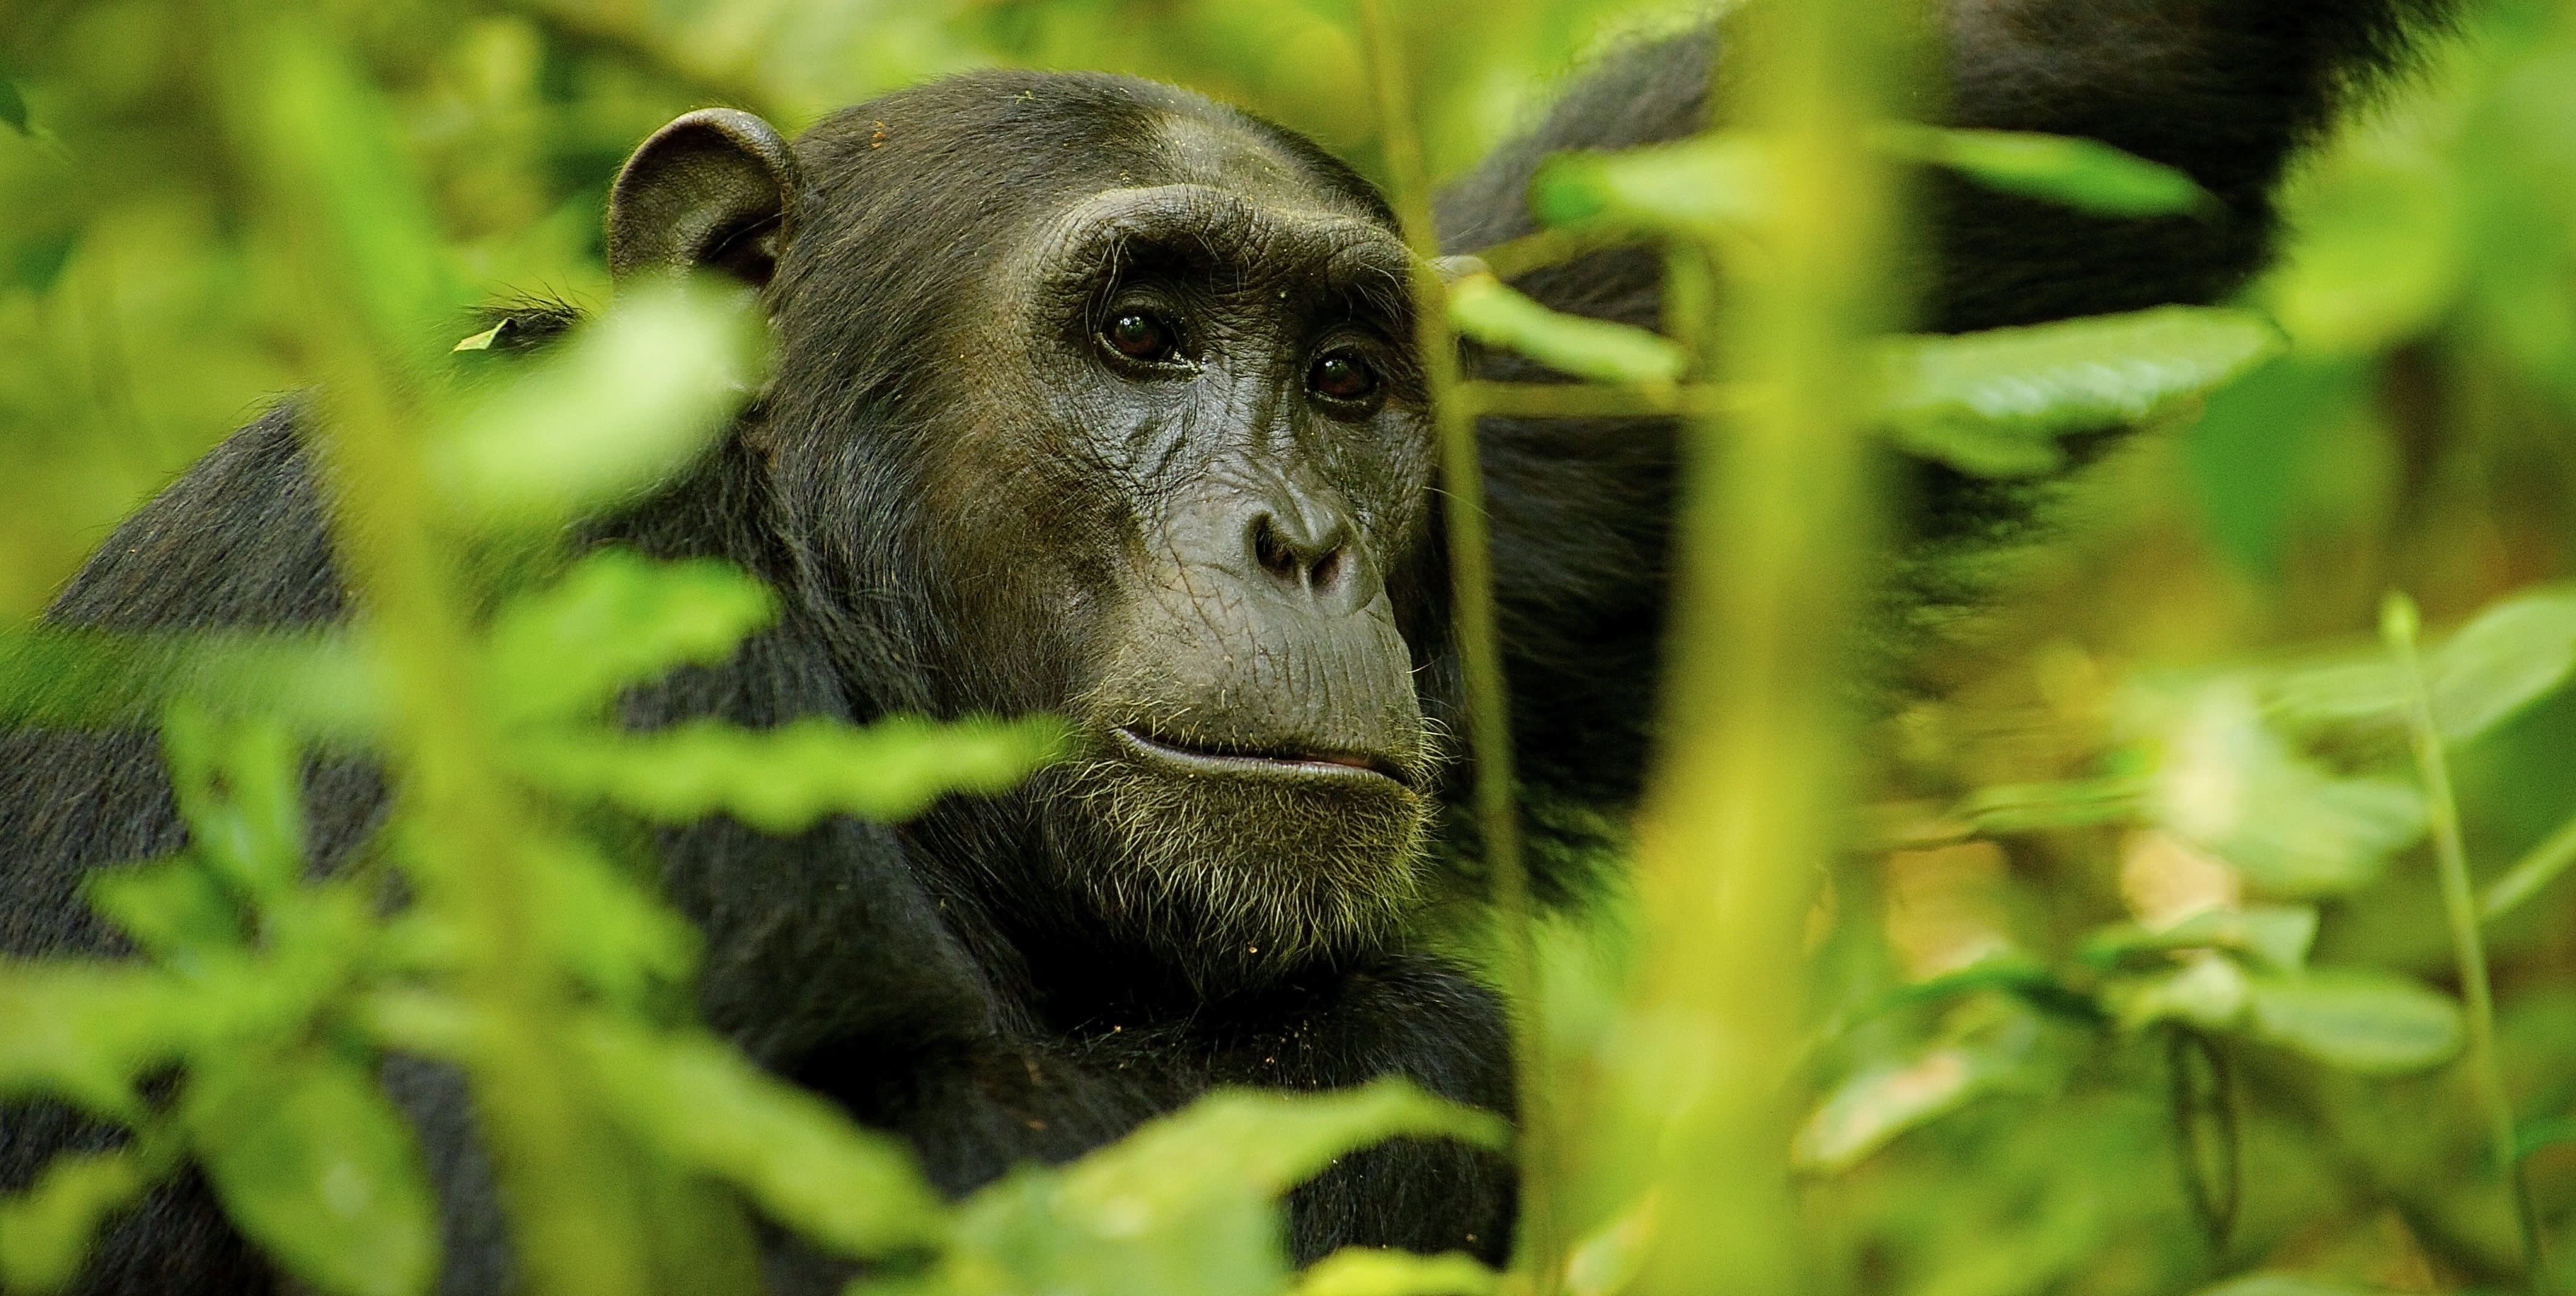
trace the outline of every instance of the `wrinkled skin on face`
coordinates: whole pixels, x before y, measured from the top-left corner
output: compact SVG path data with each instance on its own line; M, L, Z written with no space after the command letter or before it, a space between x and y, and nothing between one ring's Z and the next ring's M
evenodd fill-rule
M1408 313L1406 248L1372 212L1306 179L1262 139L1201 121L1175 121L1165 135L1166 174L1082 197L1034 228L955 344L993 383L956 394L930 500L1021 500L1016 518L988 507L934 521L947 569L1015 574L950 592L967 624L1058 626L1073 655L1067 711L1078 733L1075 763L1046 780L1052 858L1085 862L1063 879L1127 934L1212 966L1278 967L1379 942L1415 896L1436 755L1389 580L1428 543L1432 447Z

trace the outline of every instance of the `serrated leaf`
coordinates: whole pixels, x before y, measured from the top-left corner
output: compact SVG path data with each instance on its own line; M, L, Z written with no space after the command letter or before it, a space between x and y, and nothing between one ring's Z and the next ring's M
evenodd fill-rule
M991 794L1009 789L1061 749L1062 724L1044 717L1010 721L970 720L941 724L900 716L861 729L812 717L767 730L749 730L701 720L636 735L552 735L523 741L519 759L530 778L564 795L604 798L658 822L686 823L721 811L768 833L797 832L834 813L890 821L910 817L950 793Z
M1509 288L1489 273L1463 277L1449 288L1449 311L1459 333L1491 346L1515 351L1573 376L1624 384L1666 384L1678 380L1687 365L1681 349L1658 335L1622 324L1556 312Z
M2217 209L2217 200L2181 170L2146 160L2093 139L2024 132L1943 128L1904 124L1883 128L1878 142L1895 155L1947 167L1992 190L2049 201L2096 215L2133 219Z
M91 906L122 928L142 950L169 965L184 966L204 953L241 951L246 939L239 908L194 856L179 857L94 871L84 879L83 890Z
M1881 345L1880 421L1901 448L1979 476L2018 477L2054 472L2064 461L2056 436L2140 421L2228 380L2280 349L2279 331L2259 316L2235 309L2172 307L1955 336L1895 338Z
M428 1290L437 1272L439 1220L408 1121L378 1087L369 1068L314 1048L289 1053L202 1059L192 1071L180 1107L193 1149L225 1211L242 1232L300 1280L331 1296L415 1296Z
M2379 1075L2415 1071L2446 1061L2458 1051L2464 1036L2463 1016L2454 1000L2394 974L2356 969L2318 969L2297 978L2257 978L2252 984L2250 1030L2255 1036L2349 1070Z
M552 526L593 509L638 496L671 477L710 444L754 381L761 336L742 297L672 280L623 293L614 309L468 413L434 451L437 480L456 517L480 525Z
M581 1022L573 1037L610 1115L633 1136L666 1157L740 1188L775 1218L842 1255L859 1258L934 1246L943 1238L943 1207L898 1139L858 1127L827 1101L772 1077L712 1037L691 1033L654 1034L608 1018Z
M136 1200L150 1183L140 1161L128 1150L63 1157L54 1160L30 1189L0 1200L0 1286L12 1292L53 1292L75 1278L98 1230L107 1217Z
M776 598L766 586L730 564L709 560L659 563L627 550L609 549L586 556L549 588L511 601L494 619L486 673L504 722L582 717L609 703L622 688L651 680L678 666L721 664L746 636L768 625L776 615Z
M205 1014L196 989L162 972L126 962L51 960L39 963L0 963L0 1099L57 1097L107 1117L132 1120L140 1113L130 1080L139 1073L175 1061L200 1039Z
M1748 225L1768 218L1778 207L1777 165L1759 140L1742 134L1710 134L1687 140L1608 153L1564 153L1550 158L1536 171L1530 190L1531 211L1544 223L1555 226L1618 225L1701 234L1718 227Z
M1304 1271L1290 1296L1484 1296L1499 1289L1499 1275L1464 1254L1421 1255L1406 1251L1354 1246L1340 1249Z

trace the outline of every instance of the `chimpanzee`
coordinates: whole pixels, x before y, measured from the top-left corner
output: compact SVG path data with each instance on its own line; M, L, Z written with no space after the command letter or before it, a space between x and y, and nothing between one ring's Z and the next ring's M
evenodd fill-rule
M716 817L661 839L666 893L705 929L702 1015L766 1066L909 1138L938 1185L962 1193L1023 1158L1068 1159L1219 1083L1321 1089L1395 1072L1464 1103L1510 1110L1508 1036L1494 996L1411 935L1460 772L1437 741L1457 712L1430 430L1409 315L1407 252L1384 199L1354 171L1294 133L1180 90L1108 75L980 72L900 92L827 118L792 143L742 112L692 113L645 142L616 181L608 237L617 275L710 270L756 286L780 348L773 376L727 437L680 481L593 527L598 542L738 562L781 592L784 617L721 668L685 671L630 700L632 723L1054 710L1074 721L1080 752L1006 797L953 801L899 828L839 819L788 837ZM1927 324L1952 331L2226 296L2258 265L2285 156L2444 7L2435 0L1960 0L1947 17L1949 92L1937 121L2091 136L2190 171L2222 201L2205 217L2107 221L1928 177ZM1652 421L1491 420L1483 427L1519 757L1531 794L1616 810L1640 779L1661 597L1672 429ZM291 399L232 437L120 529L51 608L53 624L121 629L320 625L348 614ZM82 869L167 852L181 839L151 735L21 732L0 737L0 948L19 956L115 946L76 899ZM1705 125L1716 36L1705 30L1617 52L1440 203L1446 246L1467 252L1532 228L1520 196L1544 153L1675 138ZM1449 1143L1405 1142L1350 1156L1292 1198L1291 1250L1303 1260L1351 1242L1505 1256L1515 1189L1505 1160ZM180 1184L115 1226L84 1279L93 1291L244 1292L274 1284L196 1184ZM447 1195L451 1292L506 1288L511 1267L452 1076L398 1064L388 1078L422 1124ZM1917 464L1898 601L1938 598L1937 559L2020 526L2025 498ZM1654 324L1654 259L1609 252L1527 275L1519 286L1559 308ZM383 791L367 770L325 765L309 788L319 852L343 854L378 821ZM20 1186L53 1152L105 1136L49 1107L0 1119L0 1186ZM1510 357L1473 356L1488 374L1537 377ZM782 1258L782 1289L830 1280Z

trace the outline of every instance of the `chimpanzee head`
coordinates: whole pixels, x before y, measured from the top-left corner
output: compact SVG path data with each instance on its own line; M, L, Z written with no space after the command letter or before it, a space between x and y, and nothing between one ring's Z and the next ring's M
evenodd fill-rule
M1431 558L1433 445L1412 334L1408 255L1384 200L1356 174L1295 134L1181 91L1120 77L993 72L902 92L825 119L790 147L758 119L721 109L685 116L644 144L616 184L610 256L618 274L710 267L761 287L779 348L772 381L737 435L759 469L796 609L828 635L861 711L1059 712L1075 723L1079 755L1023 792L1028 826L1009 871L964 883L1179 957L1194 976L1271 972L1383 940L1416 892L1436 747L1415 686L1441 619Z

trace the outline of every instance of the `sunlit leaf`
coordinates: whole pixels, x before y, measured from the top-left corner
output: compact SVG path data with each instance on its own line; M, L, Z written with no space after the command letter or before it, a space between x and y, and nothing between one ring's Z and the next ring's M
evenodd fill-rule
M343 738L367 735L380 727L384 693L373 657L343 640L310 634L221 632L198 635L128 635L51 627L0 636L0 721L32 727L80 729L141 728L155 726L171 703L185 698L213 717L268 716L301 734Z
M2133 1030L2164 1021L2178 1021L2207 1029L2232 1030L2242 1025L2251 994L2249 977L2235 961L2212 954L2189 959L2180 968L2145 976L2115 978L2106 982L2101 994L2123 1028Z
M1313 1095L1221 1090L1059 1170L1022 1169L970 1197L959 1214L952 1267L961 1290L1041 1291L1071 1296L1267 1296L1288 1280L1275 1199L1344 1153L1394 1136L1447 1137L1497 1147L1506 1133L1498 1117L1439 1101L1391 1078L1360 1088Z
M618 1122L655 1151L740 1188L772 1216L835 1252L858 1258L933 1246L943 1237L942 1207L935 1193L914 1167L908 1149L889 1135L861 1129L827 1101L769 1075L712 1037L685 1033L655 1034L600 1016L581 1023L574 1036L597 1090Z
M695 967L700 938L697 928L664 905L643 886L626 876L584 838L549 835L529 844L532 907L554 955L566 972L615 1003L639 1007L659 987L685 984Z
M2158 930L2127 923L2099 931L2085 943L2082 956L2086 962L2108 970L2129 956L2198 948L2216 948L2243 952L2276 970L2295 971L2302 966L2317 929L2319 915L2313 906L2250 905L2245 907L2204 910Z
M2464 1030L2461 1010L2453 1000L2397 975L2360 969L2318 969L2296 978L2258 978L2251 987L2252 1033L2348 1070L2378 1074L2419 1070L2448 1060L2460 1048Z
M2576 663L2576 590L2555 589L2518 596L2490 606L2426 656L2425 668L2437 727L2445 738L2456 743L2482 733L2564 684Z
M2381 1296L2380 1289L2277 1272L2265 1272L2241 1276L2201 1290L2196 1296Z
M1659 1194L1651 1190L1636 1204L1571 1247L1565 1265L1565 1290L1569 1296L1619 1296L1643 1271L1660 1226Z
M1897 1135L1960 1106L2004 1069L2002 1062L1987 1051L1963 1045L1943 1045L1909 1059L1870 1067L1833 1088L1800 1129L1792 1148L1793 1159L1803 1167L1828 1173L1843 1170L1871 1154Z
M183 966L198 952L241 948L245 935L238 906L193 856L179 857L95 871L84 880L84 890L91 905L125 931L141 949L163 961Z
M1342 1248L1310 1267L1300 1277L1290 1296L1483 1296L1498 1289L1499 1275L1465 1255L1455 1253L1429 1256L1403 1251L1355 1246Z
M1972 334L1897 338L1883 344L1880 419L1900 447L1976 475L2019 478L2054 471L2065 463L2056 436L2144 420L2243 371L2280 348L2279 332L2259 316L2236 310L2176 306Z
M51 1292L64 1286L75 1276L100 1225L107 1216L134 1201L148 1185L149 1177L131 1151L119 1150L106 1153L64 1156L51 1163L28 1190L0 1200L0 1285L12 1292Z
M505 718L570 718L598 710L621 690L684 664L714 665L729 657L744 637L768 624L775 615L775 598L765 585L729 565L712 561L658 563L626 550L609 549L586 556L552 586L509 603L494 620L487 670Z
M308 1047L291 1053L201 1059L190 1075L181 1108L197 1158L230 1217L243 1232L303 1282L333 1296L415 1296L428 1290L437 1270L439 1222L409 1123L378 1087L370 1067Z
M2298 168L2281 198L2286 228L2296 232L2286 245L2284 261L2265 276L2258 292L2303 352L2314 355L2367 356L2423 332L2455 300L2462 287L2461 195L2453 162L2431 143L2398 139L2395 131L2344 131L2309 164Z
M660 822L689 822L720 811L769 832L796 832L831 814L892 821L909 817L950 793L989 794L1007 790L1058 753L1062 726L1044 717L1011 721L971 720L942 724L898 716L861 729L814 717L759 731L699 720L643 734L529 738L523 745L523 763L530 777L567 796L602 797Z
M262 717L224 724L184 701L163 717L163 739L175 797L197 855L212 872L249 897L274 898L298 882L306 861L301 771L296 745L283 727Z
M464 303L467 296L449 273L437 222L399 148L399 129L382 98L318 25L272 17L253 44L265 66L243 83L261 88L256 137L277 190L311 203L336 269L336 290L353 293L384 354L408 354L436 335L439 322Z
M2130 218L2183 214L2214 209L2217 202L2186 173L2087 138L2009 131L1941 128L1894 123L1881 129L1877 143L1899 157L1945 166L1992 190L2049 201L2096 215Z
M710 443L752 383L760 336L740 295L672 280L623 293L614 310L470 411L436 450L436 471L448 503L460 518L485 524L551 525L590 509L637 496L674 475Z
M2159 825L2235 864L2249 882L2282 896L2313 896L2348 890L2376 877L2390 855L2422 838L2428 820L2423 794L2410 783L2376 778L2338 778L2297 757L2261 722L2251 682L2230 676L2154 705L2161 757L2151 804Z
M1969 794L1950 813L1982 834L2012 834L2126 821L2139 815L2148 786L2135 779L2108 779L1991 786Z
M132 963L54 960L38 963L0 963L0 1098L61 1097L105 1116L130 1118L137 1112L131 1077L174 1060L199 1038L206 1014L195 989L164 974Z
M1539 169L1531 186L1530 209L1543 223L1560 226L1604 223L1694 233L1763 221L1778 207L1776 165L1760 142L1745 135L1715 134L1682 141L1607 153L1565 153L1549 159Z
M1493 346L1516 351L1571 375L1615 383L1648 384L1676 382L1685 368L1685 357L1675 345L1658 335L1620 324L1555 312L1505 286L1490 274L1474 274L1461 279L1450 287L1449 306L1453 320L1461 334Z

